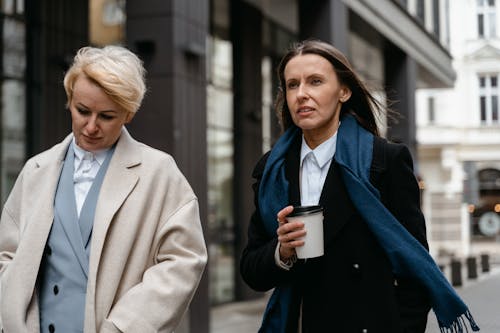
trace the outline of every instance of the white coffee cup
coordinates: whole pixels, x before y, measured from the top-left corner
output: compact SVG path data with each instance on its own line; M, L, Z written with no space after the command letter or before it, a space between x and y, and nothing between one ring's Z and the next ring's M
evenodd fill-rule
M322 256L324 253L323 219L323 208L317 205L315 206L295 206L293 212L287 216L287 222L298 221L304 223L304 227L306 231L306 235L300 240L304 240L304 245L296 248L297 257L301 259L312 258Z

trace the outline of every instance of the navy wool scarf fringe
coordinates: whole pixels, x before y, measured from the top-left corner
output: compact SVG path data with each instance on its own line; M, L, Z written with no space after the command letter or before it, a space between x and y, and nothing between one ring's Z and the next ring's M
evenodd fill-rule
M411 278L419 281L428 291L434 312L437 318L441 331L445 333L460 333L468 330L467 321L473 331L480 331L467 307L457 294L427 251L396 219L381 202L379 192L369 181L374 136L361 127L352 115L343 116L338 132L336 151L334 159L340 166L342 178L352 201L390 260L394 276ZM301 131L293 126L283 134L274 146L266 163L258 194L260 211L264 224L269 235L275 236L277 227L276 215L279 210L288 205L288 185L284 171L284 157L293 140ZM259 332L268 332L277 333L285 331L288 314L288 306L290 298L290 286L283 285L276 287L268 303Z

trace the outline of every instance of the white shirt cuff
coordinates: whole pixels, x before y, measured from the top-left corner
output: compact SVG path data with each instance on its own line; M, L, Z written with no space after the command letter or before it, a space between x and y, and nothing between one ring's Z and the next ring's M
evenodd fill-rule
M289 270L292 268L297 259L295 255L291 258L285 262L280 259L279 248L280 248L280 244L278 241L278 244L277 244L274 257L275 257L275 262L277 266L283 269L288 271Z

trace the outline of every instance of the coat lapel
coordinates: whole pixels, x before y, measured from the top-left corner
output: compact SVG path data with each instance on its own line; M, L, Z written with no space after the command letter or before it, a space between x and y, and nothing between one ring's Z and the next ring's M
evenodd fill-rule
M289 183L289 205L297 206L301 204L300 191L300 183L299 179L300 167L300 159L301 137L299 134L292 143L292 144L285 157L285 176Z
M25 253L29 254L29 258L25 258L27 263L26 268L26 273L16 277L19 286L23 286L24 295L17 295L21 298L25 298L26 309L31 301L41 261L54 218L54 201L56 189L67 147L73 135L69 135L61 144L55 146L52 153L41 155L34 160L35 167L32 172L36 175L30 178L42 181L35 184L28 184L27 188L32 188L33 200L29 200L34 204L29 211L37 212L37 216L30 216L26 219L33 225L29 228L25 228L25 233L22 237L27 241L19 243L18 253ZM20 248L27 246L27 249Z
M133 189L140 178L133 172L133 167L141 164L141 153L139 144L131 137L124 127L117 145L116 149L112 157L101 187L96 207L92 237L89 267L89 282L95 280L106 235L114 216Z
M341 178L340 169L334 159L331 164L324 184L319 203L324 208L324 238L325 244L328 244L340 231L347 222L354 212L354 207L349 197L344 184ZM300 194L299 174L300 170L300 158L301 136L297 136L297 138L292 144L285 158L286 171L286 177L289 182L289 203L292 205L300 205L301 201Z
M339 165L333 160L330 166L323 188L320 199L320 204L324 209L324 238L325 244L328 244L340 231L346 224L355 211L344 184L341 177Z

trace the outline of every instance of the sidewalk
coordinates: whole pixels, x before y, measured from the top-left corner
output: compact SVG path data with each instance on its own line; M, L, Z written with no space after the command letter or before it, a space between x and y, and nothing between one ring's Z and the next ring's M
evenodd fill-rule
M495 267L490 273L480 275L478 279L474 281L467 281L463 287L456 288L457 292L468 306L476 322L481 329L481 333L500 333L500 267ZM426 333L440 333L434 313L430 312Z
M260 326L261 320L267 301L267 297L263 296L262 298L245 302L236 302L214 307L211 311L211 333L256 333Z
M476 321L481 329L481 333L500 333L500 267L494 267L491 272L485 274L481 274L478 279L464 281L464 285L455 289L469 307ZM264 298L246 302L237 302L214 307L211 311L211 333L256 333L260 325L261 317L265 307L267 298L263 297ZM426 333L440 333L434 314L431 310L429 317Z

